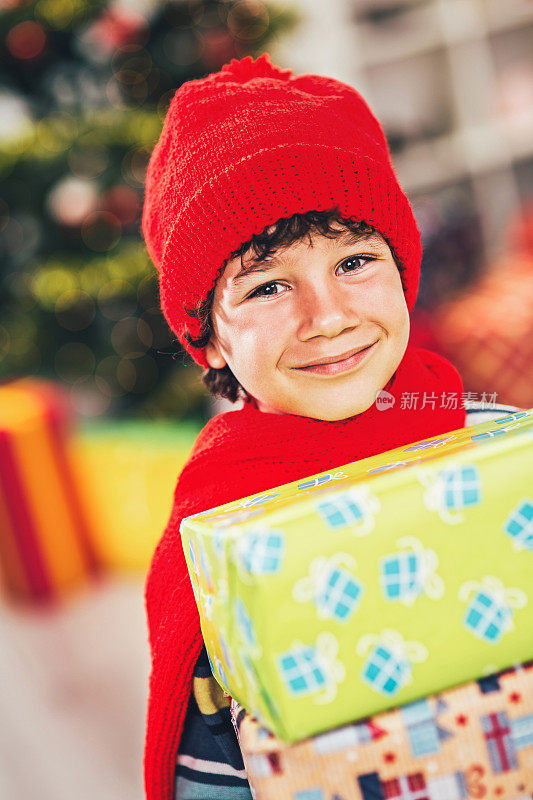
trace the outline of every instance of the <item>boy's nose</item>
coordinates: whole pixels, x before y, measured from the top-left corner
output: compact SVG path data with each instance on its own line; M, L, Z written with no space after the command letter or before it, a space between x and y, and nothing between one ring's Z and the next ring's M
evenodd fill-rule
M310 285L301 290L299 308L299 338L305 340L320 336L333 339L348 328L357 327L360 323L360 319L354 307L354 302L348 302L345 290L339 290L330 286L326 286L322 283Z

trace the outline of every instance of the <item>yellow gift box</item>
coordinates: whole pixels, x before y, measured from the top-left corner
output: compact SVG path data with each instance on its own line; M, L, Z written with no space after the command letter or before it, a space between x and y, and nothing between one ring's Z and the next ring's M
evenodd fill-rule
M169 517L176 480L191 450L200 427L190 423L174 423L163 421L123 421L112 420L85 424L74 440L80 463L84 466L85 483L95 518L94 533L95 546L102 564L109 570L134 573L146 570Z
M403 447L185 518L181 525L182 540L201 619L202 631L215 676L225 690L282 740L290 742L384 711L533 657L533 611L529 598L533 585L533 501L529 471L533 449L533 411L524 411Z

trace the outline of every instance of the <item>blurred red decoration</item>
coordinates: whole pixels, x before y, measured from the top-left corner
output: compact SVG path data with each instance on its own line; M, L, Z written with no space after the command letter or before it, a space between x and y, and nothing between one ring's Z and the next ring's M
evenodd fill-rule
M204 43L203 60L207 69L210 70L218 69L220 65L229 62L232 58L236 57L235 43L233 38L226 29L216 29L204 32Z
M440 347L434 329L431 313L423 309L415 307L411 315L410 324L410 332L409 343L413 346L428 349L435 352L440 352Z
M6 36L6 44L9 51L13 57L22 60L29 60L34 59L42 54L46 45L46 35L42 26L36 22L30 21L25 21L13 27Z
M438 349L452 361L461 374L465 390L480 393L497 393L497 402L525 408L533 407L533 264L533 258L525 254L509 253L492 265L480 282L460 297L432 311L434 332L439 344Z
M138 194L130 187L122 184L111 187L103 196L101 200L101 209L114 215L124 227L134 222L138 218L140 211L140 203Z
M508 229L508 245L513 251L528 254L533 260L533 200L529 200L521 211L513 219Z
M99 45L101 50L110 53L124 45L142 41L146 37L148 30L147 20L140 14L115 7L107 9L100 16L91 26L88 32L90 39Z
M11 10L17 8L21 8L33 1L31 0L0 0L0 10Z

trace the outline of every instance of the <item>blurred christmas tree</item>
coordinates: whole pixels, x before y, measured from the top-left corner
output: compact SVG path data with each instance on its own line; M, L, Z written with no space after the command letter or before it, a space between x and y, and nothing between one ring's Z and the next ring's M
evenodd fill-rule
M204 419L208 394L201 382L201 374L169 330L159 310L156 277L139 234L145 168L173 93L182 82L206 75L234 57L260 54L274 35L295 23L297 16L282 7L251 0L176 0L167 3L154 0L37 0L0 0L0 119L0 260L0 374L3 378L32 373L59 379L70 386L80 412L90 416L106 413Z

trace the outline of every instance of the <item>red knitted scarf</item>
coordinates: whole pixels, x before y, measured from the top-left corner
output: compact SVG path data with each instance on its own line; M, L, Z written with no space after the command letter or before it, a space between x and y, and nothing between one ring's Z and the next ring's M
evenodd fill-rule
M179 526L183 517L323 471L327 471L390 449L465 426L466 413L462 405L462 381L455 368L443 358L426 350L409 347L400 365L385 388L395 397L395 406L379 411L375 404L366 412L344 420L332 422L289 414L262 413L248 403L240 410L223 413L210 420L199 435L189 459L178 479L170 520L154 555L146 587L146 598L152 658L145 752L145 783L147 800L170 800L173 796L175 763L192 684L193 670L203 644L197 611L181 545ZM403 408L407 395L417 408Z

